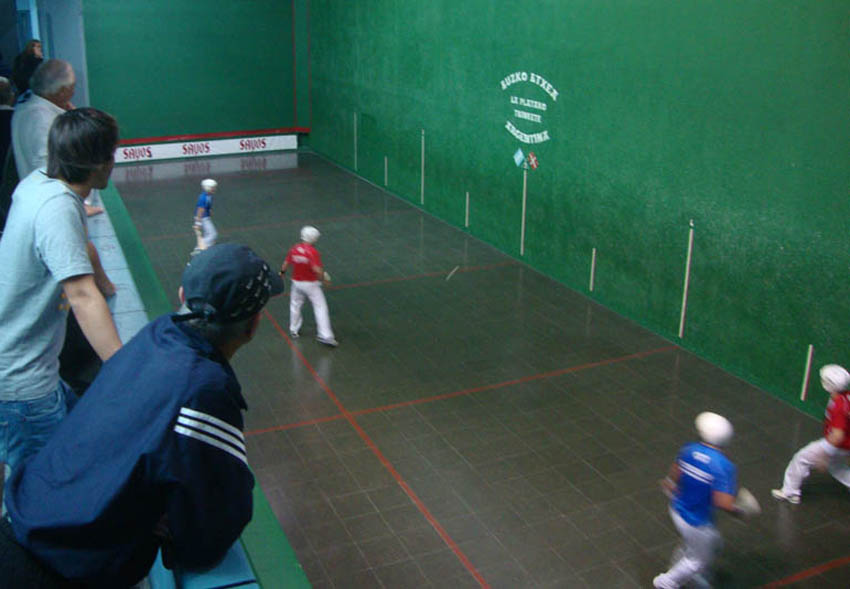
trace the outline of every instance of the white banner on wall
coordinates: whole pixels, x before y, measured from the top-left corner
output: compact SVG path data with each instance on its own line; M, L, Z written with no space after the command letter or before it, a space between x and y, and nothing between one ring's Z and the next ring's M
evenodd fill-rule
M260 152L297 149L297 135L272 135L227 139L195 140L182 142L119 146L114 158L117 164L126 163L138 163L149 161L168 159L178 159L221 155L246 154Z

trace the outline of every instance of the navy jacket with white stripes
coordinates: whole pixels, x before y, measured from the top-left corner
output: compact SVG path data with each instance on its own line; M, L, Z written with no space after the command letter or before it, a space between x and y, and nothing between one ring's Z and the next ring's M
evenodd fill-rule
M40 452L15 472L6 485L6 500L16 538L43 562L65 577L95 586L116 587L132 585L142 579L153 564L158 546L164 545L164 553L174 564L189 569L206 569L220 560L251 518L253 479L246 460L242 412L247 409L239 383L227 360L193 330L166 315L151 322L104 364L97 378Z

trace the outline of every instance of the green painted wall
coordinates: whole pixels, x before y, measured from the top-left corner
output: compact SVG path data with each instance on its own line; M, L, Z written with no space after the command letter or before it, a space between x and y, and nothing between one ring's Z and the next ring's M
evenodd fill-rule
M388 190L419 204L421 129L426 135L425 210L462 227L465 191L471 193L470 233L519 258L522 174L511 158L517 147L536 152L541 167L529 172L527 230L523 260L560 281L587 293L592 248L598 252L594 298L677 342L689 223L694 220L695 237L687 322L682 345L793 403L799 394L808 344L815 345L814 366L833 361L850 363L847 284L850 219L850 60L846 57L850 18L847 2L834 0L699 0L685 3L656 0L544 0L527 4L497 0L404 2L400 0L311 0L310 5L312 148L382 186L385 155L388 162ZM502 88L499 81L514 71L539 73L558 90L557 101L528 81ZM510 95L546 103L546 110L522 108L542 116L539 123L516 118ZM507 120L526 133L548 130L551 140L528 147L504 130ZM815 380L806 410L818 412L826 399Z
M306 62L307 40L293 32L306 34L306 0L241 0L83 0L86 50L91 104L116 115L124 138L140 138L308 126L309 111Z

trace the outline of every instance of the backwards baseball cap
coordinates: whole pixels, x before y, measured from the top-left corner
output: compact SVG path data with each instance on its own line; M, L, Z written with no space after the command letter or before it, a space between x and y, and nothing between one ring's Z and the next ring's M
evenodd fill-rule
M202 317L220 323L230 323L247 319L261 310L271 297L283 293L284 285L282 279L271 272L267 263L246 246L231 243L212 246L196 255L184 270L182 284L185 303L191 313L177 316L177 320L185 320Z

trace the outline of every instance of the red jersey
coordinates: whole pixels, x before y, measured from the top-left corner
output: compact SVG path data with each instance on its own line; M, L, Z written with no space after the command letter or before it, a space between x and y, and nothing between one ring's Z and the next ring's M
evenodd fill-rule
M314 266L322 267L321 257L319 253L313 245L303 242L299 242L290 249L288 253L285 261L293 268L292 279L296 281L318 281L319 279L313 269Z
M844 440L840 446L841 449L850 450L850 392L846 391L831 397L826 409L824 427L824 436L826 437L830 429L835 428L845 432Z

